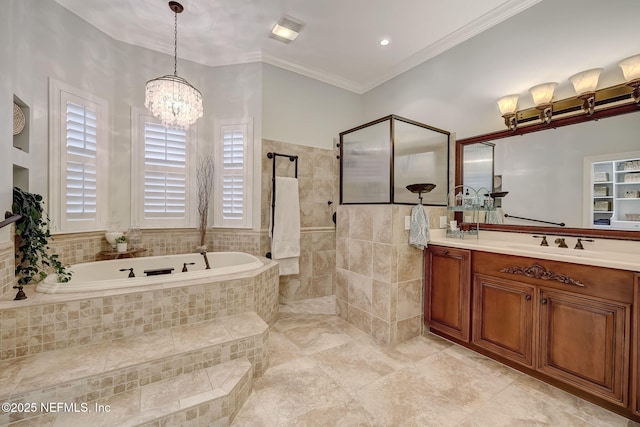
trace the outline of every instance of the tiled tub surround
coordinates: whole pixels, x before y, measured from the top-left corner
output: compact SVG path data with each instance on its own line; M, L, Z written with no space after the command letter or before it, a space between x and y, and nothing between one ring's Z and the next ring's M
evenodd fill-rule
M249 273L239 273L208 280L202 279L190 284L152 285L136 289L72 294L49 294L31 293L28 300L14 301L5 297L0 300L0 346L2 350L0 364L0 401L17 403L74 402L109 404L112 408L109 420L115 425L142 425L165 422L183 425L189 421L211 425L219 419L224 424L233 417L251 391L253 378L261 376L267 368L266 347L270 325L274 324L278 316L278 269L276 263L263 257L264 266ZM18 412L0 412L0 425L23 422L51 425L86 425L92 421L65 414ZM172 390L169 397L164 390ZM64 415L75 417L69 421Z
M253 310L267 323L271 325L276 321L278 310L278 287L277 264L264 258L265 266L252 272L197 280L188 286L178 283L167 285L153 285L133 290L125 289L102 292L53 295L30 292L28 300L12 301L13 296L5 295L0 301L0 360L12 359L54 350L92 343L104 342L172 327L195 323Z
M92 407L96 404L112 406L110 419L116 422L100 425L139 425L149 420L174 416L182 417L188 414L175 413L177 409L217 412L211 421L230 415L240 407L250 392L253 378L261 376L266 368L266 346L269 327L254 313L249 312L200 323L171 328L142 336L126 338L108 343L91 344L15 360L1 361L3 380L0 390L1 402L22 403L37 403L36 411L0 411L0 426L28 418L30 425L37 424L33 418L42 415L46 422L41 425L95 425L96 419L68 420L52 423L46 419L54 411L40 410L40 402L73 402L88 404ZM226 395L227 402L210 402ZM77 417L75 413L65 414ZM180 422L172 425L185 425Z
M336 302L339 316L381 342L388 344L398 343L422 334L423 251L408 245L408 231L404 229L405 216L409 216L412 206L406 205L343 205L338 208L337 218L336 261ZM436 224L439 216L444 214L444 208L427 208L431 223Z

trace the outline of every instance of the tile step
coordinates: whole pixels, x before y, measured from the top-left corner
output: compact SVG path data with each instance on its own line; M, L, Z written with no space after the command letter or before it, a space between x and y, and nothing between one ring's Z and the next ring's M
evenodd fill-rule
M113 341L57 350L28 357L0 362L0 402L39 404L43 402L76 402L88 404L137 390L143 387L212 367L229 360L244 359L253 364L253 376L260 376L264 368L268 325L254 312L244 313L194 324L177 327ZM28 412L8 413L0 410L0 426L28 417Z
M81 408L64 412L42 414L36 418L8 424L13 427L28 421L30 425L45 425L53 427L110 426L132 427L142 426L147 427L164 425L177 426L227 426L248 397L251 391L253 378L251 363L245 359L238 359L151 384L87 405L85 413Z

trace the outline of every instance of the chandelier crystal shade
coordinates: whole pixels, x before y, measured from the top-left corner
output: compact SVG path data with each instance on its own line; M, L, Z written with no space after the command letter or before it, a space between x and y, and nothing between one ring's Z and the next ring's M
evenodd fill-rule
M175 15L174 46L174 74L156 78L147 82L145 93L145 107L149 109L153 116L159 119L164 127L187 130L198 118L203 117L202 97L201 93L185 79L177 75L177 14L184 10L182 5L174 1L170 1L169 6Z

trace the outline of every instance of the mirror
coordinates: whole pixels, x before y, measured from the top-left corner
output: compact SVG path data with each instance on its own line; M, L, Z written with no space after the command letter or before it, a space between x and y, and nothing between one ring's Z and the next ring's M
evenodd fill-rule
M585 183L593 185L589 169L585 165L585 159L604 158L637 151L640 146L640 121L637 113L631 113L554 128L543 131L505 137L504 132L459 141L457 179L466 184L473 179L474 173L468 174L467 169L473 172L477 161L476 153L481 147L478 142L490 142L495 144L494 150L493 175L501 181L502 191L510 192L502 201L503 212L509 215L554 223L565 223L567 228L604 230L616 228L594 225L588 211L594 199L585 194ZM511 226L514 231L527 226L551 226L547 223L505 217L505 230ZM637 208L640 213L640 200ZM498 138L491 140L491 135Z
M418 196L407 189L408 185L423 183L436 184L432 191L422 194L424 205L446 205L448 186L449 133L402 117L392 115L344 132L340 133L341 187L341 204L372 203L417 204Z

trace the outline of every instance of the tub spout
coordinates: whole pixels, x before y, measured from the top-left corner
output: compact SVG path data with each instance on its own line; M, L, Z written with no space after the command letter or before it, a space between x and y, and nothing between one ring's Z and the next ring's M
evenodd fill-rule
M124 272L125 271L129 271L129 273L128 277L131 278L135 277L134 270L133 268L123 268L118 271Z
M200 253L204 258L205 263L206 267L206 269L211 269L207 255L207 254L206 250L202 250Z

